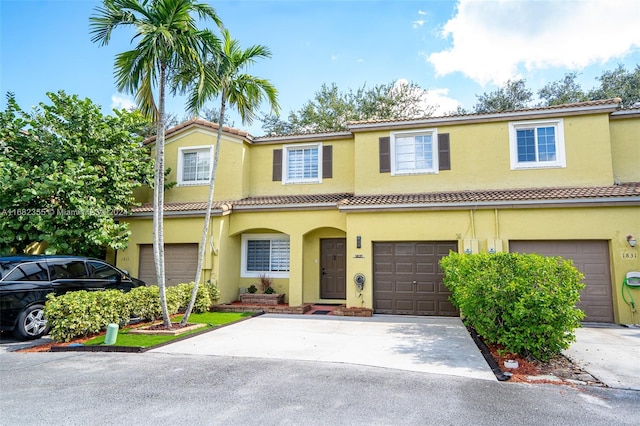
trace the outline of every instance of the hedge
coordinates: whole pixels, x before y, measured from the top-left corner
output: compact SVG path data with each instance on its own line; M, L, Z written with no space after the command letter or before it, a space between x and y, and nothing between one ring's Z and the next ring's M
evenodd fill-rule
M111 322L123 326L129 323L132 317L152 321L162 316L159 299L159 289L156 285L134 288L129 293L124 293L118 290L111 290L95 292L81 291L76 291L57 296L49 293L45 306L45 313L50 329L50 335L54 341L69 341L76 337L87 336L104 331ZM176 286L166 287L166 293L167 305L170 315L175 314L186 308L190 298L194 283L184 283ZM219 296L219 291L216 284L209 282L199 286L193 312L206 312Z
M584 318L584 313L574 305L579 301L579 292L585 286L581 281L584 277L573 265L571 261L556 257L545 257L534 254L505 253L468 255L453 252L439 261L444 274L444 283L452 292L451 302L459 309L466 324L471 326L489 343L504 346L503 351L532 357L545 361L567 348L575 339L574 330L581 326L580 320Z

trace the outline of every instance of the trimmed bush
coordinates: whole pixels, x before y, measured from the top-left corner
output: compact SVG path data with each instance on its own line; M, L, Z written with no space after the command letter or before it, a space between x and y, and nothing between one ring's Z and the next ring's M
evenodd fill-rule
M47 301L45 305L45 315L50 326L50 333L53 341L67 341L80 336L88 336L99 332L107 328L108 324L115 323L124 326L129 322L129 300L126 294L118 290L113 290L94 292L83 291L70 292L57 297L52 293L47 296Z
M156 320L162 316L159 298L159 288L155 286L137 287L126 293L117 290L99 291L95 292L81 291L70 292L60 296L49 294L45 306L45 315L51 328L51 335L54 341L69 341L75 337L91 335L105 330L110 323L115 323L121 326L128 324L131 317L135 317L150 321ZM193 288L193 282L166 288L167 307L170 315L175 314L187 307ZM214 300L219 299L219 291L216 285L210 282L199 286L193 311L199 313L208 311Z
M452 292L451 301L460 311L466 323L475 328L478 333L490 343L504 346L504 351L532 357L545 361L567 348L575 339L574 330L581 326L580 321L585 314L574 305L579 301L579 292L585 286L581 281L583 276L573 265L571 261L556 257L545 257L534 254L505 253L468 255L456 253L451 253L440 261L444 274L444 283Z

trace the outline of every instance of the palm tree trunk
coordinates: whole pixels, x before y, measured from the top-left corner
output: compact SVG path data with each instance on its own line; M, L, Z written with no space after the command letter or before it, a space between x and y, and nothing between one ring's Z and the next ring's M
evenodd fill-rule
M221 105L216 144L213 162L211 169L207 209L205 216L201 241L199 249L198 262L195 281L190 300L180 325L186 325L195 303L198 288L201 277L204 264L204 259L206 244L208 238L210 221L215 188L215 180L220 149L223 123L226 104L225 99L226 93L223 88L221 95Z
M165 119L165 77L166 68L161 66L160 74L159 95L159 108L157 124L155 173L154 180L154 198L153 221L153 251L157 282L164 326L171 329L171 324L166 300L165 281L164 238L163 232L164 200L164 147L165 137L164 133Z

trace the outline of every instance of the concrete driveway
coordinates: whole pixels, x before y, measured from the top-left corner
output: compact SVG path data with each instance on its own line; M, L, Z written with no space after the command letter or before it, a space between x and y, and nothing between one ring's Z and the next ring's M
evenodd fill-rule
M148 352L175 354L189 354L316 361L355 364L395 369L492 380L496 378L459 318L429 317L411 317L375 315L371 318L360 318L329 316L265 314L212 332L154 349Z
M570 359L611 388L623 389L640 390L640 328L614 325L606 325L586 324L576 330L576 340L564 354Z

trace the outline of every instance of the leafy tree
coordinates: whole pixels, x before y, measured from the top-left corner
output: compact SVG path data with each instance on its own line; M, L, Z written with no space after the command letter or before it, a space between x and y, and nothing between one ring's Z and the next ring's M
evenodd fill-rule
M563 79L549 83L544 86L538 91L538 95L543 101L542 105L547 106L559 105L587 101L588 97L581 88L580 84L576 82L577 72L567 73Z
M95 9L96 14L90 18L92 41L104 46L109 43L113 30L122 26L131 28L136 32L132 40L138 43L133 49L117 54L115 60L116 85L119 90L134 94L138 106L144 115L153 119L157 123L156 150L154 179L153 240L154 261L165 327L172 328L166 303L163 223L164 211L164 184L165 94L167 83L171 81L175 72L188 64L199 72L195 76L200 84L206 79L202 58L219 49L219 40L210 30L198 30L193 14L202 19L210 19L221 27L221 22L211 6L191 0L103 0L102 6ZM154 91L157 87L158 92L156 101Z
M271 52L267 47L260 45L254 45L242 50L238 41L231 38L229 31L223 29L223 42L221 55L215 56L205 64L207 77L202 92L205 97L200 97L196 92L198 88L193 83L195 70L191 67L186 67L180 75L183 81L182 89L192 88L189 98L189 109L196 112L208 97L216 97L220 98L219 123L213 163L210 170L210 183L207 208L199 250L195 281L191 299L183 318L180 324L186 324L194 305L201 277L208 234L215 188L215 181L220 152L222 129L225 122L225 114L227 106L237 108L243 123L251 123L256 116L256 111L264 99L269 103L272 113L277 114L279 110L277 99L277 89L268 81L243 72L258 59L271 57Z
M299 110L290 112L287 121L280 120L272 116L266 116L262 119L263 123L262 129L268 134L282 134L305 133L346 130L348 121L355 121L375 119L386 119L420 117L431 116L436 106L429 105L424 101L426 91L414 83L399 82L383 84L368 88L364 85L355 91L351 90L341 92L335 83L329 85L323 84L313 99L304 104Z
M636 65L635 71L627 71L623 65L619 65L615 70L603 72L601 76L596 79L600 81L600 86L593 89L588 93L589 98L593 100L600 99L607 99L620 97L625 105L632 105L636 102L640 102L640 65Z
M147 122L139 112L114 111L115 116L103 116L99 107L87 99L83 99L60 92L47 94L51 102L50 106L43 103L30 114L22 110L11 93L7 95L7 108L0 115L0 194L0 252L23 252L30 244L47 241L49 253L98 256L105 247L116 249L126 248L129 235L128 224L114 221L114 213L127 213L133 202L132 190L150 180L153 172L146 149L141 146L141 133Z
M533 93L526 87L526 83L523 78L518 80L508 80L504 86L492 92L486 93L486 92L481 95L476 95L478 101L474 107L475 113L488 113L505 111L509 111L527 108L532 99Z

